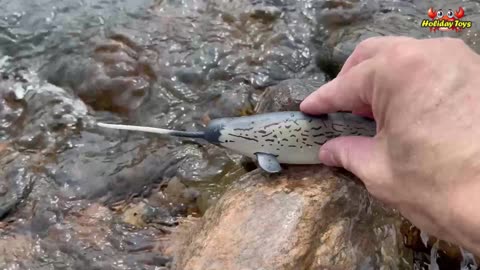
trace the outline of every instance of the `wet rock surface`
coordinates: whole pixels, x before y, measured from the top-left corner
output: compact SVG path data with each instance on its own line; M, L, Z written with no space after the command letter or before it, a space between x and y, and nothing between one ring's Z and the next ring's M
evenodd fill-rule
M216 204L206 212L201 220L180 225L180 236L171 241L177 241L168 252L174 253L174 269L355 269L359 267L367 269L377 269L381 266L387 269L408 269L408 252L402 245L401 236L395 228L402 222L397 214L386 209L370 198L363 186L346 175L323 166L292 166L279 176L267 176L256 170L245 175L231 186Z
M266 263L252 253L263 253L284 269L363 265L367 270L379 266L396 269L402 257L410 264L414 259L400 245L398 217L371 200L360 186L336 176L328 169L291 169L271 182L252 170L256 166L245 166L241 156L200 141L172 139L146 134L101 129L95 126L97 121L145 125L184 130L202 130L210 119L264 112L296 109L305 96L333 77L358 42L370 36L393 34L425 38L440 36L459 36L478 52L478 24L460 33L432 33L418 27L430 6L456 9L463 6L468 20L477 21L480 5L473 1L292 1L213 1L193 0L171 1L142 0L72 1L39 0L35 2L0 0L0 255L0 268L17 269L170 269L174 258L177 266L199 266L208 262L232 263L236 254L244 266ZM445 252L429 243L425 249L406 242L420 262L428 261L433 250L450 261L458 262L458 252ZM176 226L194 216L192 226L197 235ZM231 253L221 252L216 244L225 245ZM288 253L291 257L279 256L281 247ZM196 247L211 257L199 256ZM223 233L222 240L211 228ZM234 228L242 229L243 237ZM207 218L200 217L207 211Z
M93 52L88 53L88 59L81 56L67 57L63 57L57 60L45 70L44 76L52 83L61 87L70 89L87 104L98 110L108 110L118 112L126 112L134 110L140 105L149 94L151 85L155 82L156 76L149 63L148 55L143 52L139 46L125 36L117 34L112 34L108 40L95 41ZM70 65L73 61L82 63L80 65Z
M298 111L301 102L309 95L325 83L325 79L324 74L319 74L319 78L311 79L296 79L286 80L274 86L267 88L259 100L255 109L256 112L261 113L280 111Z

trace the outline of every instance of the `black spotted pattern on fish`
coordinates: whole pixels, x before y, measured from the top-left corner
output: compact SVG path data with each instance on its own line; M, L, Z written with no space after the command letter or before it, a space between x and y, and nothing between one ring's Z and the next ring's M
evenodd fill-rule
M260 131L255 131L262 134L268 133L264 130L258 130Z
M271 132L264 135L262 135L262 137L266 137L272 134L273 132L274 131Z
M253 129L253 127L249 128L236 128L232 130L239 131L248 131Z
M282 141L288 141L288 139L284 138L283 137Z
M315 134L311 136L313 137L318 137L325 136L325 133L318 133L320 134Z
M322 129L322 126L320 126L316 128L310 128L313 130L318 130Z
M292 125L286 125L285 128L289 129L291 126Z
M276 123L269 124L265 126L263 127L266 128L273 126L281 124L278 122Z
M229 133L228 135L235 137L242 138L242 139L251 140L257 142L259 141L257 139L243 136Z
M344 130L341 130L337 129L339 127L346 127L344 125L338 124L332 124L332 126L331 126L333 130L338 132L342 132ZM336 125L337 127L336 129Z
M264 141L274 142L274 140L272 139L267 139Z
M292 134L291 136L290 134L290 137L294 137L295 139L296 135Z
M295 129L293 130L297 132L302 130L302 128L297 128L299 129Z

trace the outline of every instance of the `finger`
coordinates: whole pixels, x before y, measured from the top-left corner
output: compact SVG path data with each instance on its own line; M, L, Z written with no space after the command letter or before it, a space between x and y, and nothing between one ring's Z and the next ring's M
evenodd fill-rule
M374 119L373 113L371 108L370 107L363 110L353 110L352 113L353 114L368 118Z
M376 64L375 59L369 59L357 65L342 76L336 78L322 86L306 98L300 105L300 110L308 114L320 114L341 111L350 111L371 112L371 99L374 86L374 73L376 69Z
M342 75L349 71L353 67L364 61L373 57L379 54L389 48L393 45L413 39L414 38L399 36L390 36L386 37L382 36L368 38L359 43L354 50L352 54L348 57L337 77Z
M365 183L366 187L371 191L373 195L379 195L382 191L375 190L378 187L385 186L380 182L387 179L387 159L378 142L375 138L356 136L345 136L336 138L329 141L322 146L319 153L319 158L322 163L328 166L342 167L356 175L361 180Z

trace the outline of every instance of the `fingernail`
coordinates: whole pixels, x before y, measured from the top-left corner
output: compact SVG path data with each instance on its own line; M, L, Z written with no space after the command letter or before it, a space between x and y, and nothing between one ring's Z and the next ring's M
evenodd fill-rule
M337 167L339 164L335 157L334 156L330 151L325 149L321 149L319 154L319 158L320 160L324 165Z

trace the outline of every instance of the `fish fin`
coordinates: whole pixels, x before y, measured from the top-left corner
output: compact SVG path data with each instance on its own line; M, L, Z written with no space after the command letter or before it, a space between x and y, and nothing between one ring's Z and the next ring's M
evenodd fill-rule
M260 152L256 152L258 153L255 153L260 168L269 173L276 173L281 172L282 168L275 155L267 153Z

